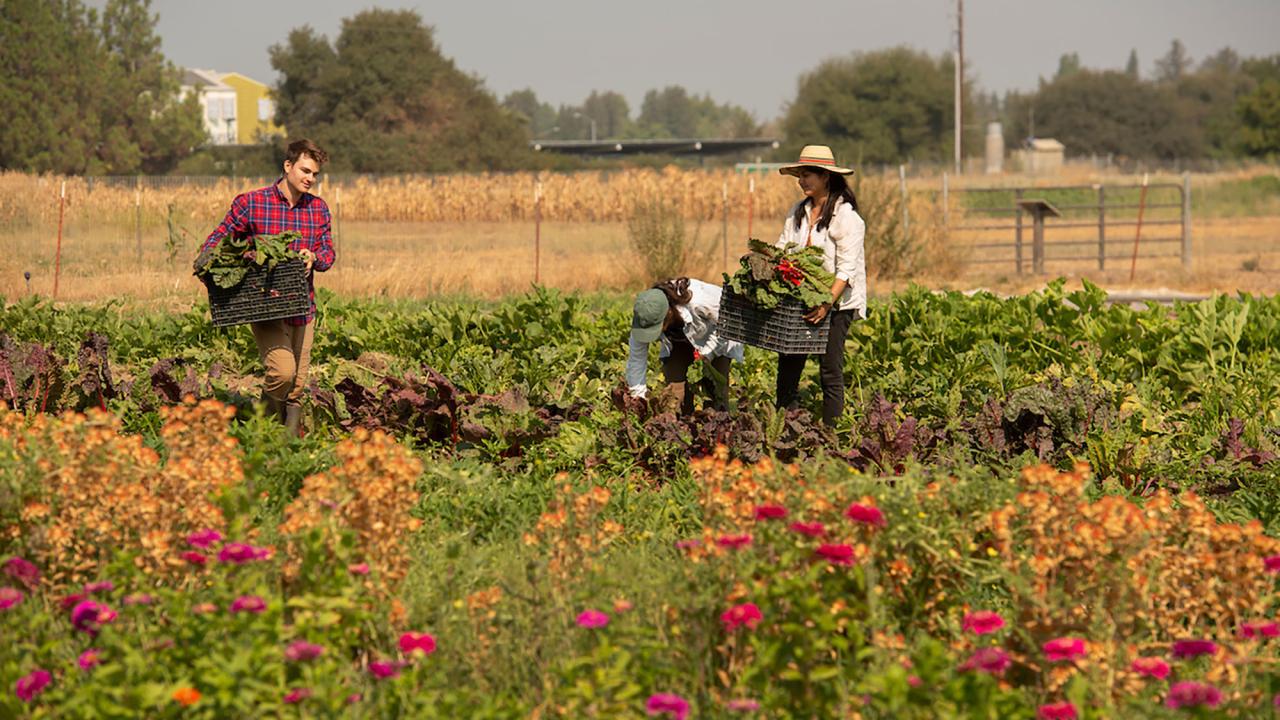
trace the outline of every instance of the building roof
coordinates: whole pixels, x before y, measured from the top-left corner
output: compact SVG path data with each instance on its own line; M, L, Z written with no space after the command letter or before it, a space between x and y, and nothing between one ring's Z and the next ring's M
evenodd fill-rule
M212 70L185 68L182 75L181 84L185 86L200 87L202 86L210 89L221 90L232 90L234 89L222 82L222 75Z
M1060 142L1055 139L1049 138L1033 138L1030 142L1031 149L1038 151L1063 151L1065 146Z
M778 148L778 141L772 138L708 139L686 138L682 139L617 139L590 141L586 140L538 140L530 142L530 148L536 151L584 155L605 155L655 153L662 153L678 155L728 153L760 147Z

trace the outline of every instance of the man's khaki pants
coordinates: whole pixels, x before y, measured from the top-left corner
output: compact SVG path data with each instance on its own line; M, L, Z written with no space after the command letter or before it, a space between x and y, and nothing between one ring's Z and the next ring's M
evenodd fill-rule
M252 331L259 350L260 357L265 367L264 393L279 403L299 404L306 385L309 368L309 360L314 332L314 323L298 326L288 324L282 319L251 324Z

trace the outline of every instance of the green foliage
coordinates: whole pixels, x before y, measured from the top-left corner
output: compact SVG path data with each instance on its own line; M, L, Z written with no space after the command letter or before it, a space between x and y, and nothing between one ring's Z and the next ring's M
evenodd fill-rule
M696 276L707 263L715 245L700 243L698 235L699 225L692 234L688 232L682 210L674 203L662 197L654 196L636 200L627 219L628 241L633 252L640 261L640 282L648 284L682 276Z
M298 252L290 249L290 244L301 236L294 230L274 235L260 235L243 238L228 237L221 241L207 264L198 271L197 275L211 278L218 287L231 288L239 284L251 267L258 267L270 271L283 261L298 258Z
M741 268L732 276L725 274L725 283L734 293L742 296L758 307L772 309L785 297L795 298L809 309L831 301L831 289L835 280L834 275L823 268L823 253L819 248L811 247L782 250L752 237L749 241L750 252L740 259Z
M501 106L476 78L459 71L437 46L432 28L424 24L418 12L374 9L343 19L341 32L333 44L307 26L291 31L286 44L271 46L271 64L282 76L275 89L278 121L292 133L304 133L330 151L333 170L363 172L411 172L516 168L526 162L525 136L515 115Z

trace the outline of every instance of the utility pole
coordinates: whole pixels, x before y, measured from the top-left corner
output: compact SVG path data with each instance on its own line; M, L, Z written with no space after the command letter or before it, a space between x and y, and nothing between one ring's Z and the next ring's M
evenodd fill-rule
M963 0L957 0L957 47L955 61L954 115L955 120L954 133L954 143L955 173L959 176L963 173L962 160L962 99L964 64L964 47Z

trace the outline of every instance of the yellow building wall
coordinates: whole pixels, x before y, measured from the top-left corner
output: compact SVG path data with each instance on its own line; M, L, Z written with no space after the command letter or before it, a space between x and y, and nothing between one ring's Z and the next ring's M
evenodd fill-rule
M269 89L266 85L235 72L222 75L222 82L236 90L237 144L258 144L264 136L284 134L284 130L269 119L265 121L259 121L259 100L270 100ZM274 115L274 107L271 114Z

